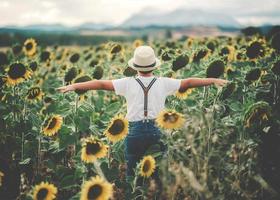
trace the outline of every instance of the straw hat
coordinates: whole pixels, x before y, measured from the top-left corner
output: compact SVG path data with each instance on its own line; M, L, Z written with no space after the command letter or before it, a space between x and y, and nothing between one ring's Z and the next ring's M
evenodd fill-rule
M158 67L161 63L159 59L157 58L156 58L154 50L149 46L140 46L135 49L133 58L132 58L128 61L128 65L132 68L138 71L149 71L153 70Z

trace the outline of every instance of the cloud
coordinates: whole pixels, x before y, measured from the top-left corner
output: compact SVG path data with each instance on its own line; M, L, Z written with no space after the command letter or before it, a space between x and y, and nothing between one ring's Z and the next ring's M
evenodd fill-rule
M279 13L280 5L277 0L253 0L255 1L247 0L179 0L109 0L44 0L2 0L0 3L0 18L1 16L0 26L7 25L25 25L37 23L49 24L56 23L60 23L71 26L87 22L119 24L137 12L149 12L151 7L161 11L171 11L179 8L198 9L210 12L214 12L225 13L234 17L240 22L244 24L255 24L273 22L279 23Z

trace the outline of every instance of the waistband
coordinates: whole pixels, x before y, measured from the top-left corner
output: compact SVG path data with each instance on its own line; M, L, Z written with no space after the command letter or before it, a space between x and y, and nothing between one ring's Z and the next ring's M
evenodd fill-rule
M147 120L142 119L144 120L134 121L129 121L130 126L131 125L138 124L142 124L146 123L155 124L155 120L157 119L145 119Z

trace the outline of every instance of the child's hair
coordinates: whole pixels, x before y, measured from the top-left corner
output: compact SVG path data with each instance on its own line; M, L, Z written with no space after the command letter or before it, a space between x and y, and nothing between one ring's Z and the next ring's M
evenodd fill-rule
M146 74L147 74L153 71L154 70L149 70L151 71L140 71L141 73Z

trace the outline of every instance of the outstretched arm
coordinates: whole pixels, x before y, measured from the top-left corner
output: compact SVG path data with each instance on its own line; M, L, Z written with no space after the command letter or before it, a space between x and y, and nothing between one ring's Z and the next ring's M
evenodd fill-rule
M111 80L90 80L92 81L88 81L80 83L75 83L70 85L64 86L57 88L58 91L64 93L69 91L73 91L77 89L78 90L108 90L113 91L114 89L113 85Z
M181 80L181 84L179 89L180 91L184 91L188 89L188 88L192 88L206 86L214 84L217 86L224 86L228 81L223 79L211 78L189 78Z

